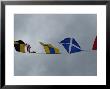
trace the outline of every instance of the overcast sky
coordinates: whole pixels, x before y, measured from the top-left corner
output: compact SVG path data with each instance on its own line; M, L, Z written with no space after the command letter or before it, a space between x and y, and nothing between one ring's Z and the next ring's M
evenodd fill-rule
M44 53L44 49L43 48L39 43L39 42L43 42L53 44L54 46L59 48L62 54L57 54L53 55L49 54L48 55L44 54L33 54L25 53L25 54L14 51L15 55L14 58L14 74L18 76L21 75L27 76L32 75L36 75L34 76L40 75L47 76L45 75L52 76L70 76L68 75L75 76L79 76L96 75L97 71L97 55L96 51L92 51L92 46L97 33L97 18L96 14L50 14L33 14L35 15L28 14L30 15L26 14L22 15L23 14L16 14L14 17L14 39L17 40L22 40L25 42L30 44L33 50L40 53ZM68 37L75 38L75 39L79 44L83 50L87 50L88 51L77 52L79 53L68 54L64 48L62 48L64 47L57 42L59 42L65 38L67 38Z

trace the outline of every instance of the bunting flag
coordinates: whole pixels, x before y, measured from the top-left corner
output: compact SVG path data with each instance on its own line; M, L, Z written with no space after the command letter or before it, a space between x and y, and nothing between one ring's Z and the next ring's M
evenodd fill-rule
M92 50L97 50L97 37L96 37L94 42L93 45Z
M41 42L39 43L43 46L46 53L47 54L60 54L60 53L59 49L55 47L50 44L45 44Z
M71 54L72 53L74 53L82 51L80 46L79 45L75 40L74 38L66 38L59 43L62 44L64 48L65 48L67 52Z
M16 51L24 53L26 52L26 48L25 50L26 44L21 40L17 40L19 41L14 41L14 46Z
M65 39L60 42L59 42L65 49L69 54L78 52L83 51L85 50L82 50L80 46L76 41L74 38L65 38ZM19 41L14 41L14 46L16 51L24 53L28 52L31 53L37 53L34 51L30 51L31 46L30 45L26 43L21 40L17 40ZM51 44L47 44L40 42L40 43L43 47L45 51L46 54L60 54L60 52L59 48L55 47L52 45ZM97 50L97 37L96 37L93 44L92 50Z

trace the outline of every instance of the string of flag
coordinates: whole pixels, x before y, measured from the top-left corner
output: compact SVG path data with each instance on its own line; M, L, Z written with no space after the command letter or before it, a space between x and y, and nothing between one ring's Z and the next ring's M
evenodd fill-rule
M82 50L82 49L78 43L74 38L64 38L61 42L57 42L61 45L62 45L67 52L68 53L70 54L78 52L84 51L86 50ZM40 54L34 51L30 51L31 47L30 45L26 43L21 40L17 40L19 41L14 41L14 47L17 52L26 53L26 52L31 53L35 53ZM59 48L52 45L53 44L48 44L41 42L40 43L42 46L45 52L45 54L61 54L60 49ZM92 49L90 50L97 50L97 37L96 37L93 43Z

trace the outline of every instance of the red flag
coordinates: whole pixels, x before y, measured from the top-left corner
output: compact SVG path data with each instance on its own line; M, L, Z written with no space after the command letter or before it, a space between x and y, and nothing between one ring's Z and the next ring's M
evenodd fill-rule
M93 45L92 50L97 50L97 37L96 37Z

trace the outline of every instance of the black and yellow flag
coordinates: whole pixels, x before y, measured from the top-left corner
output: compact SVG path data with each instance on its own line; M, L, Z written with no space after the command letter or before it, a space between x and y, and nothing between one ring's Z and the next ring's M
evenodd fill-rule
M26 52L26 48L25 50L26 46L26 44L21 40L17 40L19 41L14 41L14 46L16 51L24 53Z

